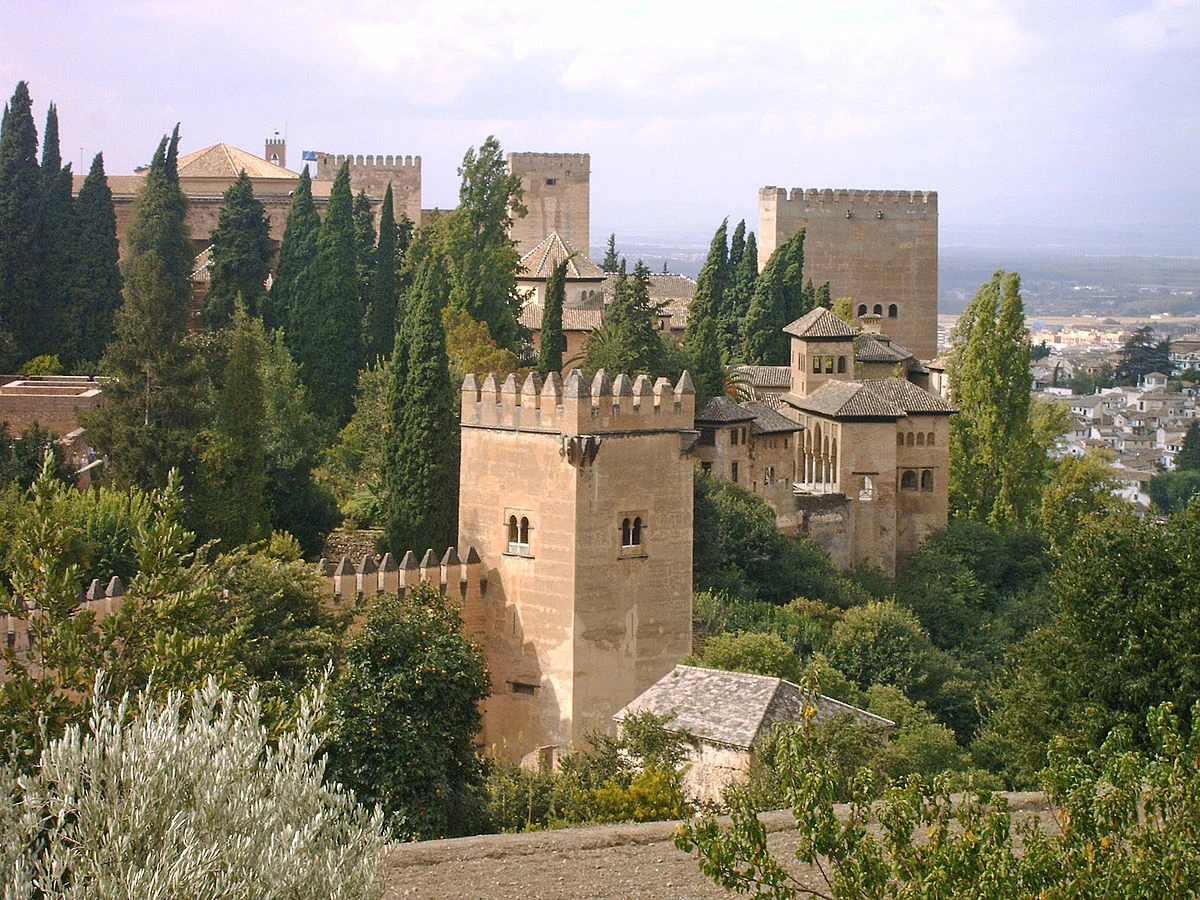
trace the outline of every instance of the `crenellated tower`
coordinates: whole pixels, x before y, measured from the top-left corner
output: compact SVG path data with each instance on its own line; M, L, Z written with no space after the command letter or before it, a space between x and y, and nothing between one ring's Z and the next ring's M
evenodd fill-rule
M924 360L937 355L938 263L938 195L932 191L783 189L771 186L759 190L759 264L761 270L776 248L802 229L806 229L804 274L818 285L829 280L833 297L851 295L857 313L881 315L885 333Z
M350 155L316 152L311 154L313 165L314 196L327 192L328 188L320 185L333 182L342 164L348 162L351 189L356 194L364 190L376 206L383 200L388 184L392 186L395 215L398 221L403 214L417 224L421 224L421 157L409 155Z
M528 253L548 235L555 232L585 255L589 254L590 228L590 155L585 153L523 153L508 154L508 171L520 177L524 204L528 211L526 216L515 221L511 230L511 237L517 244L521 255Z
M482 608L471 611L469 625L486 647L494 690L486 705L482 741L515 758L581 741L587 730L608 730L612 714L669 671L691 649L692 489L695 395L686 372L674 387L665 379L619 375L612 381L602 369L590 384L574 369L567 377L529 375L525 380L467 377L462 388L462 460L460 480L459 547L475 547L483 564Z

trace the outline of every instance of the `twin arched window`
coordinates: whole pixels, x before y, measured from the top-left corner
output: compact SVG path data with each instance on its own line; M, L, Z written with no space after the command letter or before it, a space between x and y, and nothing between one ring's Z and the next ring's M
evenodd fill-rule
M528 518L523 516L518 520L517 516L510 515L507 526L508 548L508 554L529 556L529 532L530 528Z
M622 522L622 550L626 550L640 549L642 545L642 539L643 523L641 517L625 517Z

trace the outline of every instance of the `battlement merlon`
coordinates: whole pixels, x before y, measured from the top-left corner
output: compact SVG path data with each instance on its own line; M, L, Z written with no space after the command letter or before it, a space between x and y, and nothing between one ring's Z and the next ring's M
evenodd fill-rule
M356 155L334 154L316 151L317 173L313 180L332 180L338 168L345 162L349 161L351 169L404 170L412 169L419 172L421 168L421 155Z
M572 369L565 380L554 372L543 381L537 373L530 373L520 385L512 374L502 383L497 375L491 373L480 382L473 374L465 377L462 388L461 422L464 428L481 428L571 435L609 433L688 431L694 428L695 390L689 374L685 371L675 386L662 376L653 382L647 375L630 376L622 374L611 380L602 368L589 384L578 369Z
M902 211L908 214L937 215L937 191L925 191L793 188L789 190L773 186L767 186L759 189L760 209L764 204L771 205L779 212L800 216L808 212L837 212L843 215L848 211L852 213L874 216L881 210L886 214L889 209Z
M516 163L526 166L541 166L556 165L560 166L575 165L585 165L590 172L590 153L550 153L528 152L515 152L508 154L508 161L511 170Z

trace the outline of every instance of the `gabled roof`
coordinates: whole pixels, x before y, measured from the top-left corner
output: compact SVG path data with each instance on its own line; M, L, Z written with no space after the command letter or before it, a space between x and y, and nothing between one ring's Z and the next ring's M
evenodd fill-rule
M791 368L787 366L741 365L736 368L736 373L743 377L747 383L756 388L787 390L791 385Z
M809 340L852 340L856 333L850 326L824 307L817 307L805 315L784 327L783 331L787 334Z
M787 418L762 401L745 401L739 405L744 410L753 414L754 419L752 428L755 434L767 435L772 434L786 434L800 431L804 429L799 423Z
M806 398L801 398L790 395L785 398L789 404L805 411L832 418L898 419L906 416L906 412L896 403L860 382L842 381L827 381Z
M866 363L901 363L912 357L912 353L900 345L893 343L887 336L871 333L863 333L855 336L855 356L858 361Z
M578 251L564 240L557 232L552 232L520 259L523 271L518 274L518 279L548 279L555 267L565 259L569 259L566 276L568 279L601 280L605 278L605 273L583 253Z
M674 669L613 716L619 722L628 716L644 712L673 717L669 728L689 733L705 741L748 751L777 723L803 721L806 702L801 688L780 678L678 665ZM846 713L884 728L894 727L894 722L820 694L817 699L817 722Z
M957 409L939 396L923 389L902 378L891 377L883 379L868 379L861 382L864 386L890 401L907 413L928 414L951 414Z
M727 424L752 421L756 415L723 396L718 396L710 400L695 416L695 423L700 424Z
M603 323L604 310L595 308L563 307L563 331L591 331L600 327ZM544 307L531 300L524 304L520 312L519 321L524 327L537 331L541 329Z
M223 178L236 179L243 169L251 179L283 179L294 180L298 178L298 174L270 162L246 151L225 143L218 143L182 156L178 158L178 171L180 179L195 178Z

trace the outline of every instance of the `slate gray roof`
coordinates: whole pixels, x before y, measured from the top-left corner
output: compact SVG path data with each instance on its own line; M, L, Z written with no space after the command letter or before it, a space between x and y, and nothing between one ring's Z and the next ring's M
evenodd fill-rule
M800 424L784 416L762 401L746 401L738 405L743 410L753 414L753 431L757 434L784 434L797 432L804 429Z
M566 277L572 280L600 280L605 278L605 273L583 253L578 251L568 243L556 232L552 232L521 258L520 262L523 269L518 275L518 279L548 279L555 267L563 260L569 258Z
M855 335L855 330L824 307L818 307L783 328L785 333L810 340L851 340Z
M787 390L791 385L791 368L787 366L741 365L735 370L752 386L756 388Z
M710 400L695 416L695 423L714 424L727 424L739 422L748 422L755 419L755 414L746 410L726 397L718 396Z
M749 751L777 723L804 719L805 697L801 688L780 678L679 665L674 669L614 715L617 722L632 714L647 712L660 716L674 715L669 727L688 733L707 742ZM888 729L896 723L820 694L817 701L817 722L846 713Z
M865 379L862 384L890 401L907 413L936 414L951 414L957 409L942 398L913 384L905 379L893 377L884 379Z
M827 381L805 399L790 394L786 399L789 404L799 409L832 418L869 418L898 419L907 415L899 405L860 382L836 381Z

